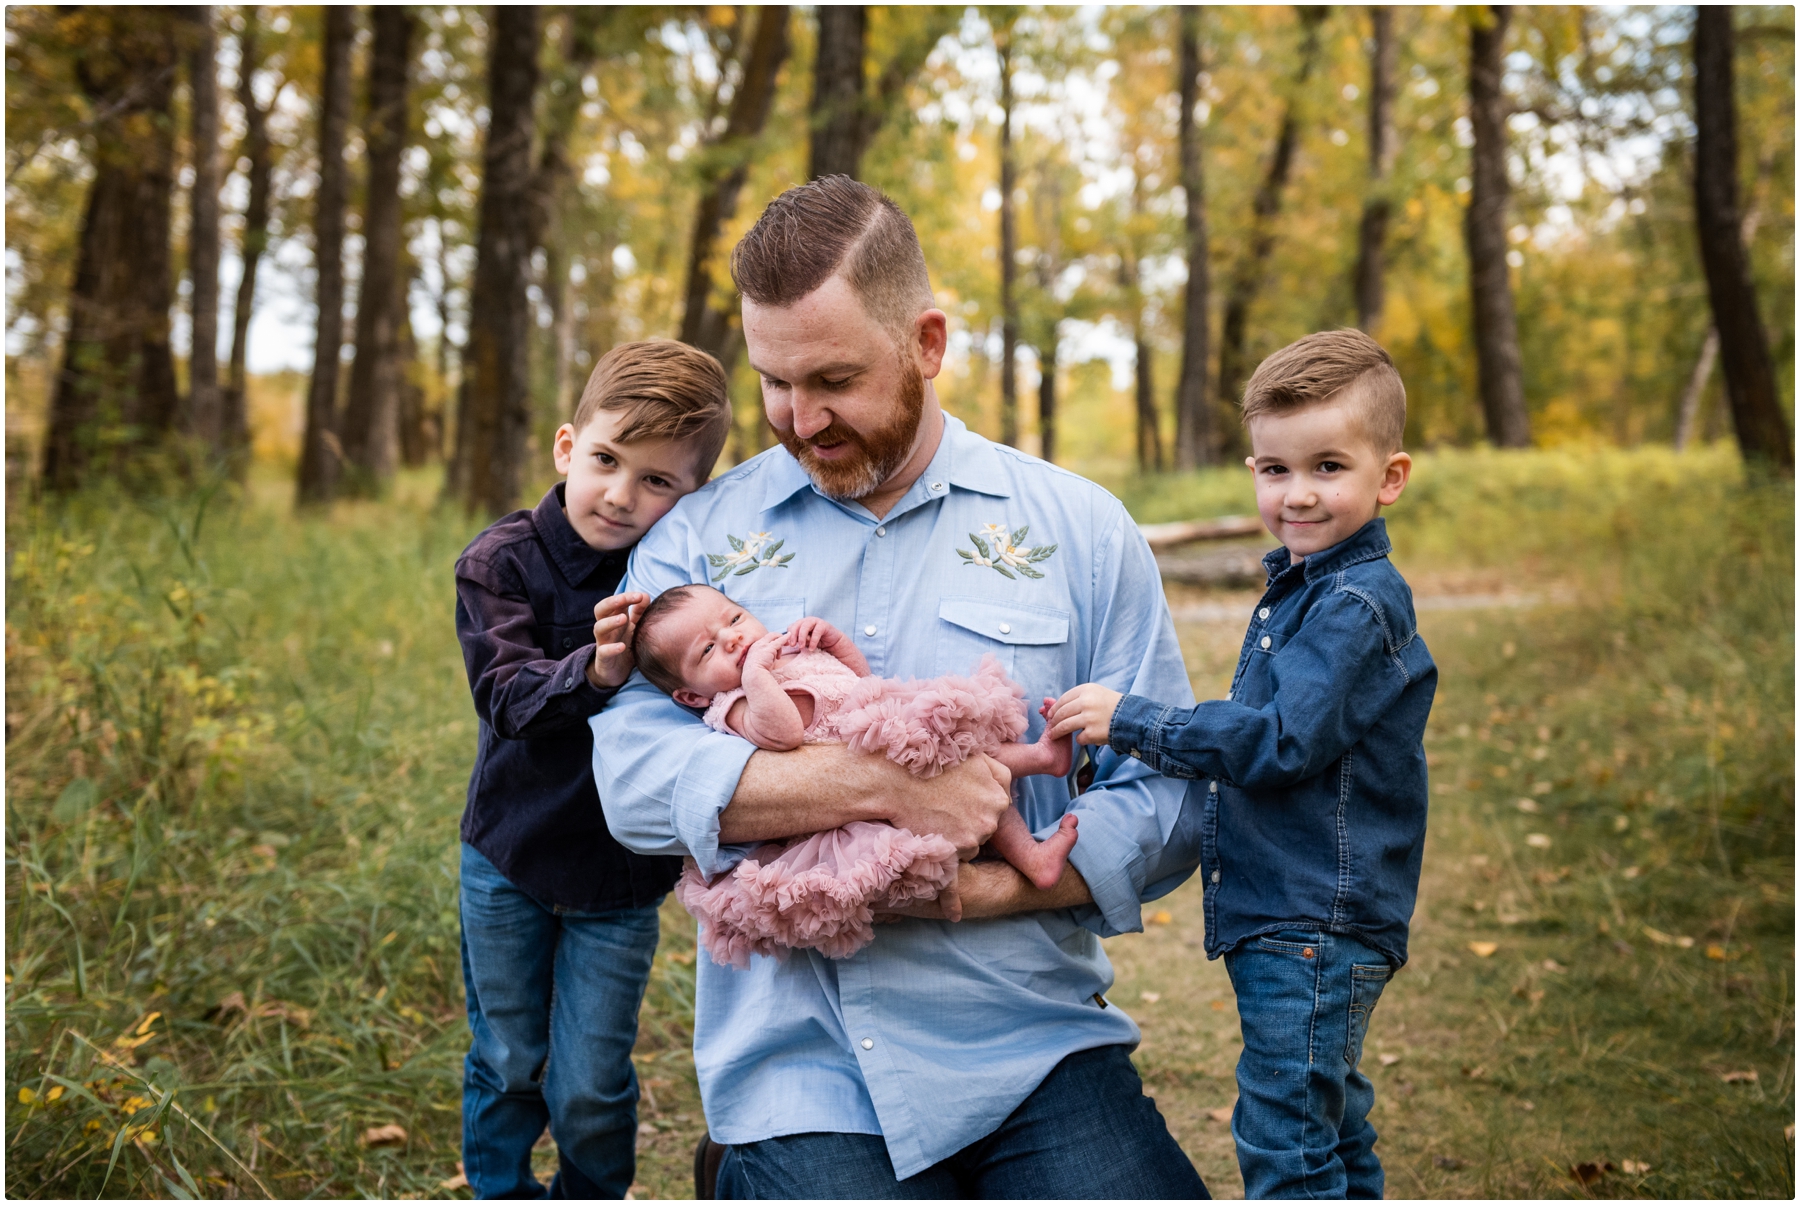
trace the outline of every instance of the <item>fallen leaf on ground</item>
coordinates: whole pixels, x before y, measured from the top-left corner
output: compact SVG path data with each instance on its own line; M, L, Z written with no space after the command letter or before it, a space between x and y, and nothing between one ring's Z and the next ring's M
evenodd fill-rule
M1232 1105L1206 1110L1206 1115L1213 1121L1225 1124L1229 1124L1232 1118L1233 1110Z
M1515 806L1520 812L1530 814L1535 814L1539 812L1539 806L1536 800L1528 797L1521 797L1516 801Z
M454 1190L468 1187L468 1182L459 1162L459 1169L455 1175L439 1182L439 1188L445 1190Z
M1161 997L1160 993L1152 991L1143 991L1139 993L1141 1001L1148 1004L1153 1004L1158 1002Z
M1474 1067L1466 1067L1461 1070L1464 1077L1474 1080L1484 1078L1486 1071L1485 1066L1478 1066Z
M1166 925L1172 923L1173 917L1171 913L1166 910L1159 910L1150 916L1151 923L1162 925Z
M1725 1072L1720 1075L1721 1080L1726 1083L1757 1083L1759 1079L1758 1072L1753 1070L1747 1070L1731 1071Z
M1585 1187L1599 1180L1608 1173L1617 1170L1617 1166L1610 1161L1583 1162L1572 1165L1569 1170L1570 1177Z
M1707 958L1718 961L1724 961L1726 958L1726 952L1724 946L1717 944L1709 944L1704 951Z
M361 1137L362 1144L367 1147L372 1147L403 1144L408 1140L407 1131L399 1125L390 1123L371 1127L364 1131Z
M650 1137L654 1136L658 1132L655 1126L647 1121L638 1125L638 1132L640 1136Z
M1498 949L1498 943L1489 941L1470 941L1467 946L1468 950L1481 958L1491 957Z
M1667 934L1648 925L1642 925L1642 932L1655 943L1665 945L1670 945L1685 949L1695 946L1695 940L1692 936Z
M1524 1100L1517 1103L1522 1110L1529 1112L1533 1111L1535 1107L1534 1101Z
M1458 1170L1465 1166L1465 1162L1457 1158L1446 1156L1436 1156L1433 1161L1435 1166L1443 1170L1452 1171Z
M1648 1163L1625 1159L1620 1166L1627 1175L1641 1175L1649 1172L1652 1167Z
M1210 1006L1214 1011L1223 1011L1225 1007L1225 1002L1221 1000L1212 1000Z
M1554 973L1561 973L1565 972L1567 968L1553 959L1545 959L1541 965L1544 970Z
M1541 849L1549 849L1552 844L1551 838L1546 834L1540 833L1529 833L1525 839L1525 843L1532 848Z
M1634 879L1642 873L1638 866L1633 865L1625 868L1622 872L1623 877L1627 879Z
M1382 1066L1392 1066L1400 1062L1402 1058L1401 1054L1385 1053L1379 1054L1379 1061Z

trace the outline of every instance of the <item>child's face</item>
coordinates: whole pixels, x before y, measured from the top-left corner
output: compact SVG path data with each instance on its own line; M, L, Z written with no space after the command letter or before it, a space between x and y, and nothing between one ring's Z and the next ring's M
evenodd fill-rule
M1399 498L1410 473L1411 457L1401 451L1384 456L1371 446L1353 406L1335 399L1285 412L1261 415L1249 424L1253 455L1245 461L1254 474L1259 513L1268 529L1287 547L1294 562L1341 543Z
M624 444L615 438L622 416L617 412L600 410L580 432L570 424L560 426L554 440L554 462L558 473L566 475L565 512L572 527L591 548L608 551L632 547L679 499L700 486L692 450L673 440L642 440Z
M673 698L687 707L706 707L715 694L741 687L744 661L751 645L768 631L752 614L716 590L699 590L661 624L656 635L658 646L671 652L670 658L685 686L671 693Z

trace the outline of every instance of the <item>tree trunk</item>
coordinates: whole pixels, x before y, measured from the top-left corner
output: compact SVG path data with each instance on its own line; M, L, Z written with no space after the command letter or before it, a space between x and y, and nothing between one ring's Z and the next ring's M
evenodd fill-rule
M1176 399L1176 468L1187 470L1211 463L1215 457L1212 412L1207 393L1210 291L1209 242L1200 131L1194 114L1198 103L1201 66L1198 7L1184 6L1179 11L1180 110L1178 129L1181 180L1183 188L1188 277L1184 295L1182 364Z
M867 14L862 5L822 5L818 7L818 42L811 107L810 179L839 173L856 179L863 146L864 72Z
M1498 447L1521 448L1530 446L1531 438L1524 394L1514 306L1507 261L1506 217L1510 187L1506 170L1506 121L1509 109L1503 89L1504 42L1511 15L1511 6L1493 5L1471 23L1469 86L1473 136L1470 201L1464 218L1481 399L1489 440Z
M1155 402L1153 349L1140 318L1134 327L1135 359L1135 404L1137 459L1140 472L1156 472L1162 470L1163 462L1158 416Z
M1041 243L1036 264L1037 283L1046 309L1045 328L1036 337L1041 371L1038 394L1040 456L1047 461L1054 461L1056 450L1056 416L1060 315L1055 291L1062 271L1060 239L1063 195L1062 182L1052 161L1040 169L1034 200Z
M195 6L188 61L191 96L191 128L194 174L190 206L189 267L192 287L191 302L192 335L189 368L188 432L216 456L222 452L222 397L218 379L217 339L218 335L220 235L219 101L216 62L217 43L211 6Z
M540 287L552 315L548 352L552 387L546 416L554 426L573 415L572 365L576 348L574 317L569 278L572 262L569 245L567 220L574 175L567 151L583 101L583 83L598 57L601 7L572 6L565 21L562 54L563 70L545 107L543 145L535 178L535 245L544 251L544 270Z
M438 443L433 415L427 409L425 392L418 378L418 350L410 315L410 306L400 306L396 337L395 378L398 395L398 442L401 462L411 469L427 464ZM409 296L413 282L417 279L419 265L408 257L401 293L402 298Z
M1391 213L1391 198L1388 191L1397 144L1393 113L1397 46L1393 31L1393 10L1385 5L1369 9L1374 39L1370 57L1369 106L1369 186L1359 229L1358 258L1354 275L1358 328L1373 333L1380 324L1384 307L1385 246Z
M1697 361L1679 402L1673 445L1677 452L1684 451L1692 440L1697 428L1700 403L1715 366L1720 344L1717 328L1709 326Z
M301 505L328 503L334 494L343 453L334 428L342 343L344 275L342 256L348 171L344 158L351 108L351 50L355 32L355 8L329 5L325 11L319 147L320 168L314 229L318 308L314 368L310 382L296 498Z
M735 214L738 197L747 176L750 161L773 104L777 76L790 48L787 35L789 8L781 4L757 8L758 22L744 62L741 79L732 98L725 131L707 153L712 162L697 208L692 237L680 339L725 360L734 343L730 327L731 307L716 308L711 305L713 263L719 231ZM748 20L748 8L740 10L740 20Z
M1055 462L1057 429L1056 423L1058 358L1058 324L1052 320L1048 336L1039 350L1040 378L1038 393L1040 455L1045 461Z
M905 90L943 36L955 29L964 10L954 5L929 5L908 10L913 13L922 13L921 24L900 42L890 59L882 67L875 82L872 99L863 100L855 150L857 164L891 114L904 110L903 102Z
M240 472L245 466L243 452L249 441L246 399L246 361L248 329L253 311L254 293L259 261L267 245L273 162L267 128L273 100L268 109L257 105L251 81L260 61L256 29L258 10L252 6L244 12L244 32L239 36L238 100L243 110L246 130L240 153L248 162L249 193L240 248L241 273L236 292L227 385L223 395L220 423L220 444Z
M403 5L376 5L372 10L374 34L368 81L368 109L365 127L366 193L362 230L364 246L356 325L356 346L339 434L345 459L345 492L365 497L378 495L395 471L398 455L398 422L403 373L399 357L398 332L406 301L400 269L403 239L400 187L401 165L408 138L408 74L414 19Z
M170 342L171 272L169 231L174 149L170 109L179 53L171 16L159 9L98 8L91 10L96 35L81 51L75 66L77 81L96 114L94 173L85 208L62 363L52 399L43 461L44 479L53 490L74 490L108 447L122 453L155 441L169 430L176 413L177 398Z
M1695 150L1695 190L1698 233L1731 415L1740 450L1747 461L1760 461L1791 473L1794 463L1792 441L1779 401L1767 335L1760 317L1751 271L1740 229L1734 83L1734 9L1730 6L1697 8L1694 38L1696 139Z
M467 455L466 501L470 510L496 516L510 510L519 499L526 439L531 421L529 354L530 321L528 290L532 246L534 97L539 73L540 12L537 6L500 6L494 10L489 55L489 125L484 157L475 275L471 289L469 335L464 364L464 404L459 414Z
M995 31L999 59L1002 117L999 150L1000 218L1000 299L1002 326L1000 441L1009 446L1018 446L1016 359L1019 331L1016 287L1016 216L1013 196L1016 186L1016 166L1014 162L1012 131L1013 102L1010 29Z
M1301 7L1302 39L1299 60L1268 167L1254 197L1247 251L1238 262L1229 286L1222 322L1218 396L1223 405L1234 409L1239 405L1241 389L1249 373L1247 340L1249 314L1261 288L1276 240L1276 225L1298 143L1305 88L1317 64L1320 52L1319 28L1326 14L1324 8Z

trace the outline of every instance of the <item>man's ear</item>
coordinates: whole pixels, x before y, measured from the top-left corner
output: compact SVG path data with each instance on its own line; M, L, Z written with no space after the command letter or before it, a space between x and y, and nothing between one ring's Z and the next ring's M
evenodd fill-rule
M1388 458L1381 487L1378 494L1378 503L1382 506L1390 506L1397 502L1409 480L1412 466L1412 458L1406 452L1396 452Z
M687 688L678 688L671 693L672 699L683 706L703 710L709 708L711 704L711 699Z
M919 366L923 376L928 380L933 379L940 373L947 347L947 317L943 311L934 307L923 312L915 319L913 327L913 349L918 358Z

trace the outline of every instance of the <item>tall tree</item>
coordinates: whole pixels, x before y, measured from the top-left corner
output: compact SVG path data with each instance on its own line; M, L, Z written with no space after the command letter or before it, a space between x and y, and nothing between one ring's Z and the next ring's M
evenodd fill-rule
M811 115L809 178L838 174L857 177L861 155L864 100L864 65L868 15L862 5L819 5L818 10L818 36Z
M1016 167L1013 143L1013 73L1012 20L1007 20L993 29L999 66L1000 100L1002 115L999 142L1000 239L1000 300L1002 331L1000 438L1002 443L1016 447L1018 440L1017 370L1016 363L1019 335L1018 302L1016 291L1017 226L1014 199L1016 188Z
M1480 395L1489 441L1499 447L1529 447L1531 440L1507 253L1506 222L1510 187L1506 167L1506 121L1510 111L1503 87L1504 44L1512 13L1510 6L1496 5L1473 10L1470 30L1469 101L1473 137L1470 199L1465 216L1465 234L1469 264L1473 324L1478 359Z
M250 5L243 13L244 28L239 37L238 96L246 127L239 153L247 163L248 195L240 247L241 273L236 291L226 387L223 393L220 420L220 444L240 470L245 466L241 451L248 446L246 355L259 263L267 245L274 157L267 126L283 85L277 87L267 106L258 103L252 81L262 62L258 32L259 8Z
M712 305L713 265L720 230L733 217L755 148L773 104L777 77L789 51L787 5L771 5L755 9L757 27L742 58L742 69L722 136L706 151L707 165L693 226L680 339L719 357L728 367L735 358L735 340L730 323L733 307ZM748 21L751 8L739 8L738 22Z
M1201 72L1200 9L1192 5L1179 8L1179 101L1178 136L1186 241L1187 278L1184 296L1182 363L1176 398L1175 467L1186 470L1213 462L1214 456L1212 410L1207 396L1210 290L1209 240L1200 131L1196 117Z
M378 5L373 8L374 37L368 77L368 108L365 122L366 192L362 230L364 244L356 326L356 347L339 434L346 463L345 487L361 496L375 495L395 471L398 449L398 414L403 376L398 337L405 301L400 263L403 247L400 183L402 159L408 139L408 74L415 20L403 5Z
M1791 472L1794 464L1792 441L1780 405L1766 332L1758 309L1748 256L1741 235L1734 74L1735 39L1733 6L1697 7L1693 43L1696 132L1694 179L1698 234L1734 430L1744 459L1762 462Z
M334 495L343 452L334 428L343 333L344 270L342 256L348 176L345 154L351 106L351 51L355 33L354 7L329 5L325 10L318 155L320 161L314 234L317 269L317 317L314 367L309 386L296 497L301 505L327 503Z
M170 341L171 274L170 221L174 149L171 103L179 52L173 18L168 10L94 7L75 14L84 24L75 65L76 78L92 113L93 167L82 224L62 362L53 393L44 452L44 479L53 490L77 488L105 442L124 450L156 439L168 431L176 413L177 397Z
M1248 371L1248 327L1250 311L1262 288L1276 240L1276 226L1299 141L1306 88L1321 55L1320 29L1327 11L1319 6L1300 7L1301 41L1299 56L1268 165L1254 197L1246 250L1238 260L1230 280L1222 322L1218 396L1223 406L1235 408Z
M1154 379L1154 351L1146 318L1141 275L1141 252L1137 244L1138 234L1144 225L1145 205L1143 180L1135 153L1131 158L1133 169L1131 197L1131 234L1121 256L1120 281L1127 294L1131 315L1134 349L1134 408L1137 464L1142 472L1158 472L1164 467L1159 417L1155 402Z
M1054 462L1057 448L1057 397L1061 308L1055 293L1064 266L1061 236L1063 213L1063 190L1061 176L1054 161L1043 164L1034 198L1040 245L1035 266L1038 290L1047 311L1038 321L1039 332L1034 336L1039 357L1038 422L1041 458Z
M1393 109L1397 47L1393 29L1393 9L1387 5L1369 8L1372 28L1368 111L1369 183L1359 228L1358 254L1354 282L1359 329L1373 333L1379 326L1384 308L1385 248L1391 212L1390 182L1397 146Z
M470 297L469 337L464 356L464 399L459 411L459 454L466 455L465 500L470 510L497 516L513 507L519 495L524 448L531 421L529 366L530 317L528 291L532 243L534 99L539 77L540 9L536 6L498 6L494 11L490 37L488 73L490 118L484 150L475 274Z
M189 364L189 396L186 415L188 432L216 453L220 448L222 429L222 398L218 380L217 348L219 299L220 211L219 110L214 13L212 6L194 6L188 45L192 151L194 175L190 204L189 265L191 284L191 344Z

